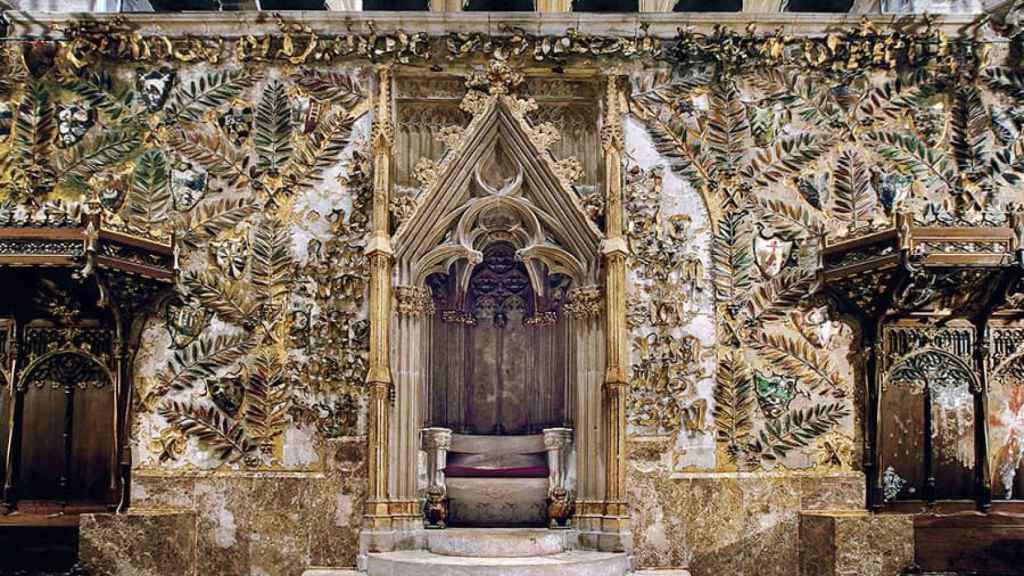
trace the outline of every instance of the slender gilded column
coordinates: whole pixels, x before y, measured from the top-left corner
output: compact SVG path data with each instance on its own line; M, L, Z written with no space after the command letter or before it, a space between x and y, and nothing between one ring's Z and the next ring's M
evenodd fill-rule
M605 115L601 133L604 157L607 204L606 210L607 238L602 250L605 263L606 313L606 368L604 382L604 410L606 430L606 467L604 531L619 532L629 529L624 523L628 513L625 503L626 450L625 445L626 421L625 409L628 383L627 370L628 359L626 313L626 270L627 246L623 236L623 219L621 157L624 145L622 94L620 90L621 76L613 75L607 78Z
M372 133L372 144L374 152L374 180L371 234L366 249L370 269L369 296L369 312L370 330L367 380L369 409L368 420L368 452L369 456L368 493L365 512L367 524L372 527L388 524L389 448L391 377L389 363L389 330L390 322L392 250L390 242L388 205L390 188L394 127L392 109L392 70L383 66L378 73L378 87Z

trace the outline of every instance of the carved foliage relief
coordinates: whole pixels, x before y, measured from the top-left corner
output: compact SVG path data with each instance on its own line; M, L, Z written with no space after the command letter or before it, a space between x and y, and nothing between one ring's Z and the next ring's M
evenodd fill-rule
M646 131L659 158L652 163L680 178L680 188L703 199L710 221L711 244L706 269L714 307L717 363L709 406L716 448L713 455L676 440L672 467L716 469L849 468L857 465L851 446L857 430L860 360L851 353L855 335L840 321L835 302L811 298L819 244L891 227L895 210L908 209L918 223L937 226L1005 223L1007 207L1020 201L1014 187L1020 178L1020 137L1021 77L1013 61L969 40L951 39L928 27L908 35L882 33L867 22L857 29L832 33L819 45L774 34L742 36L721 27L707 36L681 37L670 53L673 64L632 76L630 111ZM634 342L633 362L647 370L653 338ZM636 276L653 276L663 266L634 252ZM668 422L675 400L665 400L658 408ZM662 205L674 194L663 174ZM672 370L676 380L699 363ZM642 322L648 331L656 331L650 316ZM642 412L633 411L632 419L652 420ZM637 391L647 386L643 377L634 382ZM637 280L640 292L657 293Z
M78 69L22 46L9 46L3 55L3 83L0 89L0 141L0 189L5 203L28 213L46 210L56 200L98 199L106 213L104 219L139 237L174 238L182 274L174 296L164 312L147 326L136 364L134 448L136 466L302 468L318 466L318 439L360 433L368 329L364 307L366 270L363 256L371 179L364 143L368 138L367 81L361 69L340 66L316 68L226 64L96 65Z

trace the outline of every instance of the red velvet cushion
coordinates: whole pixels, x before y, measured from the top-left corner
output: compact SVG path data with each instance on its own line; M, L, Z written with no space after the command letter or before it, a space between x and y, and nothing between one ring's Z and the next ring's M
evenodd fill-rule
M482 467L455 465L448 465L445 470L445 474L450 477L479 477L502 478L547 478L549 474L547 466L530 466L501 468L491 467Z

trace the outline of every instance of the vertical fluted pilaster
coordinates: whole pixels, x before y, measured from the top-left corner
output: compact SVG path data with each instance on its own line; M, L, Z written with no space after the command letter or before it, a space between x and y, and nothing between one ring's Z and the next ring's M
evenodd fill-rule
M370 269L369 296L369 315L370 327L367 382L368 390L368 495L365 512L367 524L371 526L389 525L388 499L389 473L389 445L391 378L389 363L389 332L390 322L392 253L389 230L389 202L394 126L392 108L392 72L387 66L379 69L372 138L374 154L374 184L370 239L366 249Z
M606 196L606 242L602 249L605 267L606 345L606 366L604 382L604 400L606 465L605 470L605 509L604 530L610 532L627 532L625 497L626 452L626 396L628 383L627 372L628 356L626 314L626 269L627 247L623 234L624 224L621 164L624 145L623 117L624 113L621 89L621 76L612 75L607 77L605 111L601 133L604 157Z

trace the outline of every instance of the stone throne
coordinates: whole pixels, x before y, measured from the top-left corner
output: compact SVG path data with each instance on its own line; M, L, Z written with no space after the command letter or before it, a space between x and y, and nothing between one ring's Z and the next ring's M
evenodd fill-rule
M421 439L428 456L427 513L428 526L443 526L447 519L459 525L492 526L545 524L564 525L571 509L572 495L567 465L572 433L566 399L569 395L565 364L568 333L561 309L573 280L567 269L579 265L570 254L548 242L533 207L519 195L524 172L513 164L515 175L495 185L486 180L479 165L475 172L475 185L482 194L466 212L457 230L475 254L427 277L435 310L431 328L431 367L427 399L428 422ZM488 169L493 174L506 170L500 150ZM561 259L529 260L530 253L545 250ZM437 254L449 254L450 247L438 249Z
M552 511L558 525L571 517L575 500L582 505L602 497L604 472L600 449L604 427L601 417L604 348L602 292L599 286L602 234L581 205L578 194L558 175L550 158L535 151L531 129L508 98L491 98L467 128L463 141L444 158L433 180L394 237L396 285L391 369L396 387L390 491L411 504L419 501L429 526L547 526Z

